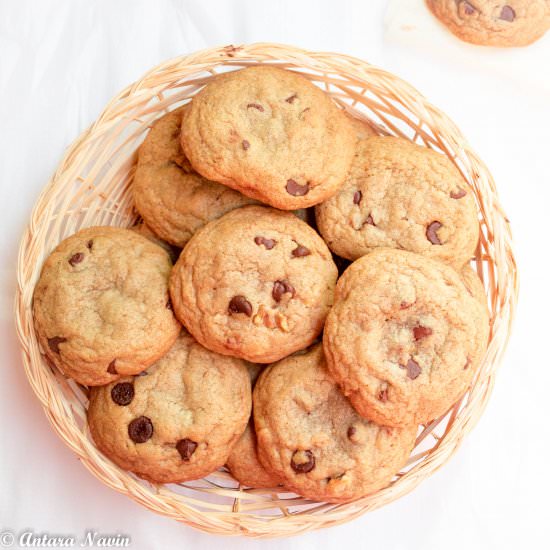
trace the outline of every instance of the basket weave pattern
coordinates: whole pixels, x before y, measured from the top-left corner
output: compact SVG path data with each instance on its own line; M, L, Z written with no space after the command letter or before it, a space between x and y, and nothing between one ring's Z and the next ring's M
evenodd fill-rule
M450 120L407 83L358 59L331 53L315 53L277 44L255 44L247 46L214 48L164 62L112 99L96 122L71 145L38 200L20 247L15 315L26 374L55 431L100 481L156 512L210 533L262 537L286 536L313 529L340 524L403 496L447 461L482 414L493 387L496 370L507 342L517 300L518 281L508 221L501 209L491 175ZM137 150L152 122L190 98L217 73L259 63L269 63L296 71L322 87L339 104L356 116L366 118L380 134L399 135L446 154L458 167L477 198L481 236L474 263L483 281L488 297L491 319L491 337L487 353L467 394L446 415L421 428L413 456L389 487L352 503L338 505L312 502L291 494L240 488L227 471L219 471L200 481L167 486L154 486L117 467L96 449L86 427L87 389L65 378L42 357L33 326L32 295L44 260L59 242L81 228L94 225L131 226L137 218L130 188L133 176Z

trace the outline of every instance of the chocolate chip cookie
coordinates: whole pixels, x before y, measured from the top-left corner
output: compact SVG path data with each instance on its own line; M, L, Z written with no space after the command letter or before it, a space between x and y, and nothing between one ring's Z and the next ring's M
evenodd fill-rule
M253 393L254 417L258 440L259 456L262 463L281 477L285 486L303 496L315 500L331 502L344 502L357 499L387 486L393 477L405 464L414 446L417 429L415 425L402 428L385 428L360 417L341 392L326 368L321 345L316 345L304 354L297 354L268 367L261 375Z
M118 465L152 482L161 483L173 483L202 478L223 465L233 445L243 432L249 417L251 405L250 381L244 363L238 359L222 356L205 349L183 331L167 354L143 373L135 377L125 377L106 386L91 389L88 420L92 436L99 449Z
M380 247L388 247L412 251L450 263L459 268L473 256L479 237L479 227L474 197L459 172L447 157L402 138L390 137L371 137L359 141L351 170L344 184L337 194L315 208L318 228L330 248L341 257L354 260Z
M291 210L307 207L325 200L335 193L344 180L353 158L355 135L348 118L323 91L298 74L268 66L259 66L220 75L195 96L184 118L182 126L182 147L194 168L206 178L222 183L260 201L284 210Z
M179 247L183 247L195 231L209 221L216 218L233 209L255 201L223 185L207 180L196 173L182 151L180 140L181 121L185 106L165 115L155 122L140 148L133 186L134 201L138 211L155 233L168 242Z
M101 385L117 380L120 376L139 373L165 354L177 337L181 327L171 309L168 292L168 280L172 264L167 252L144 237L130 230L112 227L92 227L78 232L60 243L45 262L35 290L33 307L36 331L41 345L48 358L67 375L85 385Z
M329 370L360 414L381 424L395 426L428 422L444 413L465 393L485 353L489 329L487 309L479 300L469 293L460 275L446 264L414 253L389 249L380 249L352 263L338 282L334 305L326 321L323 342Z
M282 358L311 344L323 328L324 321L332 303L337 271L329 250L317 233L308 225L290 213L259 206L245 206L211 222L196 233L185 247L173 270L170 281L170 291L176 315L199 342L216 352L239 357L258 363L268 363Z
M550 27L550 0L508 0L504 2L493 0L427 0L427 5L433 13L451 32L464 41L480 45L502 47L511 47L526 46L541 38Z
M265 469L259 460L257 450L257 440L252 416L243 434L234 446L227 460L226 464L234 478L238 480L244 486L255 488L275 488L282 483L280 479L271 472ZM253 387L257 378L261 371L261 366L256 364L248 363L248 369Z

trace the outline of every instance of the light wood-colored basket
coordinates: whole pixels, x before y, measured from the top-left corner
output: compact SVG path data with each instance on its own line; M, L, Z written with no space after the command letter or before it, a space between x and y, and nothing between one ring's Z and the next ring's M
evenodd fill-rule
M96 122L69 147L57 170L39 197L20 247L15 315L26 374L55 431L98 479L153 511L210 533L262 537L286 536L342 523L403 496L447 462L482 414L492 389L497 368L507 342L516 304L518 284L509 225L499 203L493 179L481 160L472 151L455 125L412 87L395 76L352 57L330 53L310 52L283 45L264 44L210 49L164 62L112 99ZM42 356L36 337L31 310L33 293L44 259L61 240L83 227L94 225L132 226L136 219L131 192L136 150L154 119L188 100L218 73L260 63L273 64L297 71L320 86L343 108L370 121L379 133L403 136L444 153L457 165L478 200L481 238L474 262L486 288L491 316L491 338L487 353L468 393L444 416L421 428L414 454L389 487L352 503L336 505L309 501L295 495L240 488L227 471L220 471L198 482L156 487L115 466L95 448L86 427L87 390L60 375Z

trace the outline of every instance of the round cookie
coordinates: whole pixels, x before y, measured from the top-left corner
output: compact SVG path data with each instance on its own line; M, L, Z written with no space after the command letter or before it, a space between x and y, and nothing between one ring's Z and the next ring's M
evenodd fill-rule
M138 160L133 185L133 191L136 208L150 228L163 239L176 246L183 247L197 229L209 221L216 218L233 209L255 201L223 185L207 180L196 173L183 153L180 142L181 119L186 107L182 107L163 116L154 123L138 152Z
M217 181L270 205L285 210L304 208L321 202L335 193L344 180L351 164L356 137L348 118L323 91L303 77L293 72L267 66L259 66L223 74L212 81L194 97L182 123L182 147L194 168L206 178Z
M245 430L245 431L234 446L227 460L226 465L235 479L242 485L254 488L274 488L280 485L280 480L273 473L266 470L259 460L257 450L257 440L252 415ZM252 384L253 386L261 370L261 366L256 364L248 363L248 369Z
M176 315L199 342L216 352L239 357L258 363L267 363L278 360L311 344L323 328L324 320L332 304L337 271L329 250L316 232L293 214L259 206L245 206L213 221L197 232L185 247L172 272L170 283L170 291Z
M85 385L101 385L117 380L120 376L139 373L167 352L177 337L181 327L171 309L168 292L168 280L172 266L168 253L160 247L131 230L112 227L92 227L78 232L60 243L45 262L34 293L33 309L36 329L40 343L47 357L68 376Z
M504 2L495 0L427 0L427 5L433 13L451 32L464 41L480 45L502 47L513 47L526 46L541 38L550 27L550 0L508 0Z
M321 345L316 345L303 354L297 354L268 367L261 375L253 393L254 413L260 461L282 478L284 486L309 499L331 502L344 502L357 499L387 486L393 477L405 464L415 444L417 426L409 426L403 429L382 427L359 416L341 392L326 368Z
M115 383L92 389L88 411L88 422L92 436L98 448L118 465L152 482L161 483L174 483L202 478L223 465L233 445L242 433L249 417L251 405L250 381L244 363L237 359L218 355L202 347L183 330L170 351L140 376L123 378Z
M323 342L329 370L360 414L381 424L393 426L426 423L446 412L466 391L483 356L487 345L489 326L486 306L468 292L459 274L446 264L410 252L387 249L380 249L352 263L338 282L334 305L326 321Z
M390 137L371 137L359 141L352 167L345 183L337 194L315 208L318 229L333 252L352 261L382 246L408 250L445 261L459 268L473 256L479 237L479 226L474 198L458 171L447 157L402 138Z

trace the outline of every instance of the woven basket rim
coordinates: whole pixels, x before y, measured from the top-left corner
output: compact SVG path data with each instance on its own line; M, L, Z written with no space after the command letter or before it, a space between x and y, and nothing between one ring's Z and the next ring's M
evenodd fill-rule
M148 71L138 80L115 95L98 118L68 147L57 168L37 200L19 249L15 303L15 319L26 375L54 430L84 464L100 481L154 511L210 533L262 537L286 536L342 523L394 500L407 493L447 462L482 414L492 389L496 371L508 341L516 306L519 286L509 223L500 205L492 176L453 123L408 83L357 58L342 54L309 51L282 44L257 43L246 45L214 47L168 60ZM165 486L154 486L115 466L94 447L85 426L85 394L73 383L67 381L42 358L34 330L31 307L33 290L44 258L63 236L98 219L114 225L128 225L135 216L128 190L131 183L136 146L151 122L194 93L221 67L235 68L258 62L277 63L300 72L323 86L339 104L356 115L366 116L379 132L400 135L442 151L459 167L478 200L482 235L474 263L488 293L492 330L489 348L470 390L447 414L424 428L419 445L433 437L432 447L418 455L409 468L387 488L354 502L340 505L316 503L309 510L304 499L283 500L266 491L228 488L229 474L220 471L202 487L183 494ZM211 498L230 499L234 504L210 503ZM122 137L132 124L140 125L130 137ZM277 510L278 516L265 515L265 509ZM95 212L96 201L103 201Z

